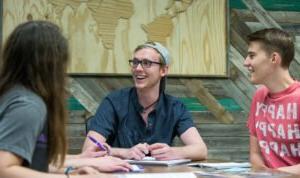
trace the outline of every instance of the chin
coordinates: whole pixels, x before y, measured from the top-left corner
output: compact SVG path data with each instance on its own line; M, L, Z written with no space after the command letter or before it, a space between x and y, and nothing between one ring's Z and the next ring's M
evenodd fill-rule
M250 80L251 83L255 85L261 84L261 82L258 82L260 81L256 79L251 77Z
M252 78L250 78L250 82L253 84L256 84L256 81Z
M142 84L139 84L135 83L135 88L138 89L142 89L146 87Z

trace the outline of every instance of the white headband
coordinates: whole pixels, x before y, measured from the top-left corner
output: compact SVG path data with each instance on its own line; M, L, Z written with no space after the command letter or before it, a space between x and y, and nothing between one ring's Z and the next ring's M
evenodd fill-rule
M153 42L153 44L151 43L145 43L144 46L147 46L152 48L158 51L162 57L164 61L163 60L164 64L169 65L170 63L170 57L169 52L166 47L165 47L159 43L157 42Z

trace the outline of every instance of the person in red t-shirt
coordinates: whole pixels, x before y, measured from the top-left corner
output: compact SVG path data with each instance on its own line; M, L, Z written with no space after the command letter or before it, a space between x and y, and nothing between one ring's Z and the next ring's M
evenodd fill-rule
M244 66L250 71L250 81L254 84L261 84L262 86L255 92L251 106L247 125L250 133L250 160L253 167L257 169L277 169L282 171L300 174L300 83L291 77L288 70L290 64L294 57L294 47L293 38L287 33L279 29L272 28L258 31L248 35L249 46L247 56L244 62Z

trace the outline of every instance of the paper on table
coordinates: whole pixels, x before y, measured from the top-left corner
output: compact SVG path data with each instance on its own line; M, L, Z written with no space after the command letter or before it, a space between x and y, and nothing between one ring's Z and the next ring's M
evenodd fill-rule
M129 163L134 164L151 165L160 165L171 166L180 164L187 163L191 161L190 159L185 159L169 160L165 161L155 160L155 158L151 157L146 157L142 160L125 160Z
M167 178L196 178L195 174L193 173L141 173L143 174L138 173L136 174L125 174L119 175L116 177L121 178L162 178L160 177Z
M248 162L240 162L242 163L234 162L224 162L220 163L192 163L187 165L190 166L195 166L203 168L210 168L221 169L238 168L250 168L251 166L252 165Z
M196 175L208 177L213 178L225 178L228 176L220 174L219 173L211 172L197 171L195 171L194 174Z
M140 165L136 165L132 164L132 166L131 164L132 168L131 172L143 172L144 171L144 167Z

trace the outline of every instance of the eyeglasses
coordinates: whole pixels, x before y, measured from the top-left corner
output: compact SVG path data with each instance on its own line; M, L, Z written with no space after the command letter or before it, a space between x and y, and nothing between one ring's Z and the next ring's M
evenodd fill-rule
M150 59L144 59L140 60L136 58L131 59L133 60L129 60L129 63L131 67L136 68L137 68L137 67L140 63L142 67L145 68L150 68L154 62L154 64L162 65L162 63L149 60Z

